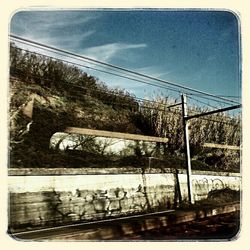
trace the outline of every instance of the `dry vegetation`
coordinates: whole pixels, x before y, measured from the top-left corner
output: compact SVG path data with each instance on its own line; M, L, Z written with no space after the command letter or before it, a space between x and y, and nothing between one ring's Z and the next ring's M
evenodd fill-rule
M157 158L153 163L155 167L184 167L183 131L182 126L181 113L177 111L173 112L163 107L174 102L166 98L159 97L153 102L138 103L134 96L124 90L108 88L105 84L76 67L54 59L20 50L12 43L10 49L10 106L9 110L10 120L10 162L9 167L64 167L129 166L141 167L148 165L148 157L153 156ZM195 119L191 123L190 136L191 150L194 168L230 171L239 171L240 165L240 156L238 151L218 149L206 149L202 147L204 142L210 142L233 145L240 145L241 137L241 122L240 117L232 118L223 114L218 114L211 117L222 122L215 122L209 120ZM158 136L170 138L167 144L156 143L154 150L147 150L147 146L140 144L133 145L134 155L120 156L109 153L105 154L95 142L90 140L86 143L86 138L82 138L82 149L59 151L59 144L52 149L50 145L50 138L56 132L61 131L68 126L73 126ZM28 117L22 112L31 100L35 97L32 119ZM223 123L227 121L230 125Z

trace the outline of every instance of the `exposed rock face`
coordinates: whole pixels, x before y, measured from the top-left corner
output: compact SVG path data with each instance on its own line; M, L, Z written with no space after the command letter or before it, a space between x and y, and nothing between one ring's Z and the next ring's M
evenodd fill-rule
M100 129L120 132L135 133L141 133L132 121L132 113L128 110L124 109L116 110L100 101L89 96L84 96L83 100L74 100L54 94L38 85L34 84L26 84L16 79L11 78L10 85L10 158L10 166L13 164L17 166L27 166L32 167L34 158L29 160L27 156L24 156L24 152L29 155L36 158L38 162L42 163L44 154L48 154L51 136L55 133L64 131L66 127L71 126L96 129Z

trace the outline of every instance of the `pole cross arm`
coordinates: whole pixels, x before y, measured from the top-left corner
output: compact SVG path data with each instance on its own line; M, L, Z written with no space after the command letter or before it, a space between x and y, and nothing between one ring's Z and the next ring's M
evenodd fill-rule
M220 109L215 110L202 113L194 115L189 116L185 116L184 118L185 120L189 120L191 119L200 117L209 115L222 112L231 110L239 108L243 107L242 106L241 104L237 105L236 105Z

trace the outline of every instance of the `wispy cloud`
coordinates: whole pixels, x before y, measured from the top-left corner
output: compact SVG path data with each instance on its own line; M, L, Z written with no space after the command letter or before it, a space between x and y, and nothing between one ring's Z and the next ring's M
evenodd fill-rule
M148 66L140 68L137 69L138 72L148 75L159 78L163 78L163 77L172 73L174 71L170 70L166 70L168 71L162 69L158 66L152 65L153 66Z
M92 58L103 61L107 62L114 58L122 55L129 50L134 49L138 49L145 48L148 46L147 45L143 43L141 44L136 44L116 43L109 43L111 44L107 44L84 49L81 53Z
M72 27L73 29L79 25L83 25L88 23L93 20L94 20L100 17L97 15L87 15L83 16L73 12L62 12L46 11L37 13L37 12L30 11L25 13L26 14L20 13L16 13L13 17L11 21L11 28L12 28L25 34L30 34L31 31L37 34L45 32L55 31L57 29L64 29L68 27ZM62 30L61 34L64 34L64 30Z
M45 29L45 31L47 27L52 28L61 28L65 27L65 25L73 27L84 24L89 23L89 22L98 18L98 15L89 15L87 16L79 15L73 12L60 12L55 13L51 12L44 12L44 14L40 14L37 19L34 20L34 25L39 25L40 23L41 28ZM40 21L43 21L42 26L40 22Z
M14 16L11 22L11 32L26 38L44 43L49 45L56 46L67 49L69 48L73 48L77 49L82 43L86 39L95 33L95 31L90 24L90 22L99 18L99 15L85 15L87 16L80 15L75 12L56 12L52 11L40 12L39 13L30 11L24 14L18 13Z
M73 34L69 36L50 36L42 38L39 39L39 41L45 44L52 45L60 48L67 49L72 49L77 50L86 39L91 36L94 35L95 31L96 30L89 30L89 31L78 33L80 34Z

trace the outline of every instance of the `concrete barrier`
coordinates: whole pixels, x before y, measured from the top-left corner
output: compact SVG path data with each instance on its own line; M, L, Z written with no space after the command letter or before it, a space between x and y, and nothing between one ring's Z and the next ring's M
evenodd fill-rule
M156 169L152 169L145 171L138 169L128 168L126 169L81 169L73 169L70 173L70 169L10 169L8 178L9 188L9 226L14 230L18 230L25 227L45 227L53 225L61 225L74 222L90 221L155 211L160 211L175 208L179 203L180 194L183 201L187 200L187 184L185 171L181 169L177 175L172 169L165 169L164 173ZM222 189L227 187L234 190L240 190L241 182L240 174L234 173L199 171L194 171L192 178L195 201L206 198L209 191L217 189Z

